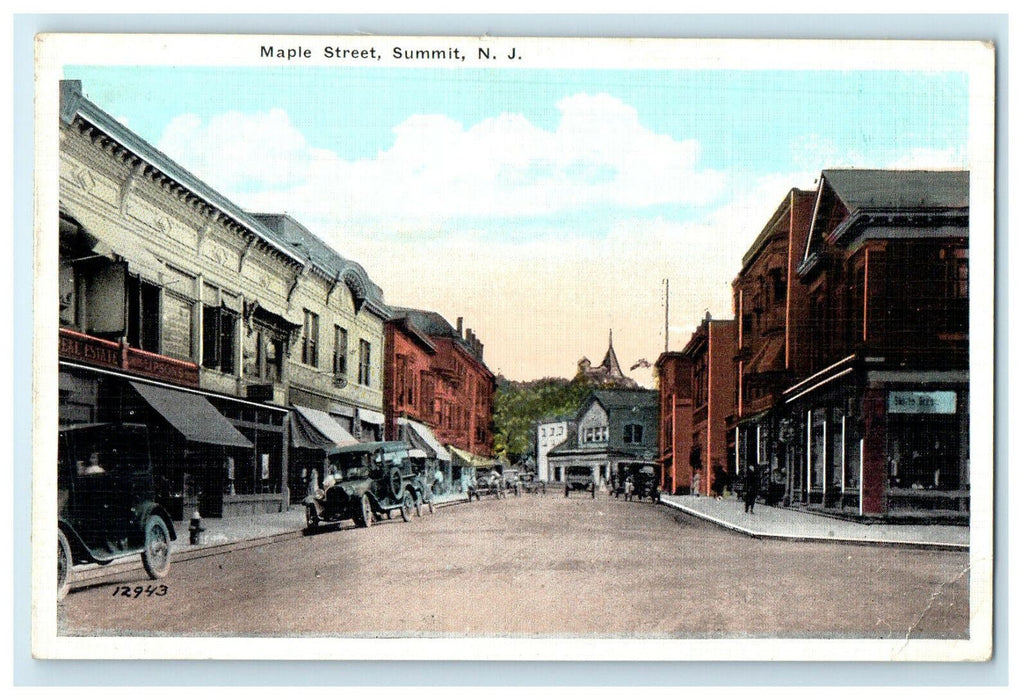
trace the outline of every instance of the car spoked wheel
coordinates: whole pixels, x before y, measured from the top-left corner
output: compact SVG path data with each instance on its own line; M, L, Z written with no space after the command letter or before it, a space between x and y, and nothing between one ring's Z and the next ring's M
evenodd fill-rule
M151 579L158 579L166 576L170 569L170 536L167 526L162 518L156 515L152 515L147 519L144 531L145 536L142 557L143 566Z
M368 528L376 517L372 508L369 496L365 494L361 497L360 510L356 519L355 517L355 523L359 528Z
M401 517L405 522L409 522L415 509L415 501L410 491L405 491L403 497L401 505Z
M57 567L57 601L63 600L69 591L70 583L70 576L72 564L72 557L70 544L64 532L59 529L58 536Z

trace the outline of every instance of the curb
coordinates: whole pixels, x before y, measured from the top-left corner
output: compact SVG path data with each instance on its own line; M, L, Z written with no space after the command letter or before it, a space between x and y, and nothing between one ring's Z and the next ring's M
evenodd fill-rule
M200 545L190 549L180 549L170 554L172 563L194 560L296 539L304 538L304 526L297 529L280 532L274 534L216 544ZM99 585L111 579L119 578L132 573L144 571L139 555L132 555L122 560L106 565L93 565L76 570L70 584L70 590L74 590ZM438 509L468 502L457 499L433 505Z
M764 539L784 541L803 542L836 543L863 546L872 546L947 551L969 551L969 544L895 540L855 539L856 538L794 535L787 535L754 531L710 515L693 510L681 504L667 500L662 496L660 500L661 504L732 531L757 539Z

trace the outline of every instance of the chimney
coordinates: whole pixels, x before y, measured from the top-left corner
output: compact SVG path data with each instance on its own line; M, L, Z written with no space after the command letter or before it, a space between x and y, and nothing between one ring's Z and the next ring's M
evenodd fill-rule
M471 342L474 335L471 328L467 328L465 332L465 338L466 342Z
M458 317L457 320L456 331L459 338L463 336L463 317Z

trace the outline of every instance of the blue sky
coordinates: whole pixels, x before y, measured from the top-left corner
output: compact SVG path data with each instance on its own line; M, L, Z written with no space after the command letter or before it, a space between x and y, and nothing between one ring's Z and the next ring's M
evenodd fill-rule
M611 327L623 366L655 357L664 347L661 279L671 279L671 348L682 347L706 309L719 317L731 314L729 286L744 252L792 185L812 189L821 169L832 167L967 167L969 88L964 73L884 71L519 70L297 67L105 67L65 67L64 76L81 80L87 97L246 209L288 212L349 257L361 261L392 303L436 309L452 321L461 315L486 344L486 359L493 369L515 379L572 374L581 355L599 362Z

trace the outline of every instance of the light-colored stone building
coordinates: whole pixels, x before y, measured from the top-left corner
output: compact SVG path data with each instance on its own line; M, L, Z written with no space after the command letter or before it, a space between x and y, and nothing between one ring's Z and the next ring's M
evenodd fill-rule
M148 424L159 495L175 511L199 508L208 516L283 507L304 488L305 468L292 460L303 451L360 437L381 437L383 321L387 316L381 293L360 265L343 259L290 217L248 214L86 99L77 80L61 83L59 195L60 199L60 419L63 426L100 421L134 421Z

